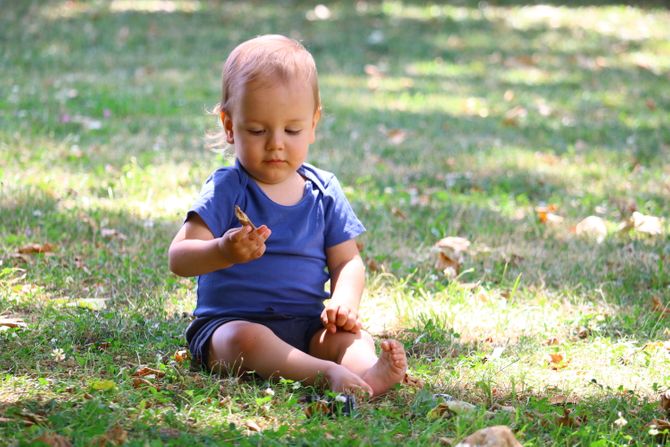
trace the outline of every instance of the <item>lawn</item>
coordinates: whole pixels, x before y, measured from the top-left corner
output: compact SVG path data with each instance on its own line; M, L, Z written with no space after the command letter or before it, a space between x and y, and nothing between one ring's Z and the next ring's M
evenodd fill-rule
M618 446L663 444L670 425L660 395L670 387L670 11L659 1L630 6L608 1L556 2L536 6L511 0L485 2L343 1L320 6L297 0L237 2L206 0L0 1L0 445L371 445L453 445L480 428L506 424L524 446ZM210 112L218 100L222 60L239 41L264 33L283 33L302 40L318 62L324 111L309 161L336 173L367 231L360 241L369 273L362 312L366 327L378 337L394 336L405 344L415 384L399 387L377 401L360 400L354 416L321 415L303 400L316 391L297 382L213 376L191 370L183 335L195 303L194 280L176 277L167 270L167 248L207 175L230 159L206 147L206 134L217 129ZM455 270L444 272L434 245L449 235L471 242ZM473 406L446 412L443 394ZM597 224L590 229L579 223L590 215Z

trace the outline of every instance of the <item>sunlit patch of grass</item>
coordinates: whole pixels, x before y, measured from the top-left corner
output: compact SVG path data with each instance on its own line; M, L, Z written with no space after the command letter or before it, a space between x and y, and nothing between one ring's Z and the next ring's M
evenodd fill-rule
M314 4L226 3L186 1L76 2L11 2L0 17L0 32L11 36L0 61L7 74L0 79L0 303L1 318L22 318L28 327L0 329L0 418L0 434L10 442L28 444L45 432L59 432L78 445L91 444L116 423L126 430L131 443L214 444L307 444L434 445L495 423L510 425L525 445L651 445L648 422L660 416L654 394L668 387L667 318L653 299L667 305L670 148L667 112L668 11L651 2L635 6L527 6L512 2L441 4L388 1L327 4L329 14L316 16ZM368 231L361 239L369 280L361 311L365 327L377 336L398 337L408 350L411 373L426 383L425 389L403 387L374 402L361 401L356 418L307 417L298 398L315 391L299 384L209 376L175 360L174 353L185 348L183 332L195 303L194 281L166 273L166 248L205 178L225 160L204 148L204 133L218 124L208 112L217 101L221 60L244 37L289 29L312 50L319 66L324 112L308 161L336 173ZM471 240L458 280L449 280L435 265L434 242L450 234ZM665 218L661 237L616 230L633 209ZM478 405L474 414L429 419L438 391ZM574 234L577 222L591 214L603 217L608 233L601 244ZM136 388L133 373L144 364L166 373ZM541 223L535 208L552 204L564 222L554 226ZM28 243L54 243L53 252L19 256L18 250ZM565 407L589 422L567 428L558 421ZM549 401L561 394L575 400L562 406ZM493 404L512 405L514 412L496 411ZM561 354L564 363L550 361L549 354ZM620 411L629 423L616 426Z

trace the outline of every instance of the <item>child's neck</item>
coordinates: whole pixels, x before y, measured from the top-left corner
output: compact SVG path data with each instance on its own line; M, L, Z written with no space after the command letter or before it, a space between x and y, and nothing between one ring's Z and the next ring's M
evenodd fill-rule
M295 175L291 176L282 182L275 184L271 184L263 183L255 179L253 179L265 194L273 201L284 206L289 206L297 204L302 199L304 192L305 179L301 175L296 172Z

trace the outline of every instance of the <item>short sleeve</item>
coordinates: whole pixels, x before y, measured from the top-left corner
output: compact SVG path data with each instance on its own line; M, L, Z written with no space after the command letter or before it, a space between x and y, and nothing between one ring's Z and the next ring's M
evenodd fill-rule
M188 213L187 218L193 213L197 213L203 220L210 230L214 237L221 237L231 226L234 219L234 206L241 192L240 177L238 173L233 169L229 168L223 168L214 172L205 182L195 203Z
M343 191L337 178L334 176L324 185L325 189L324 199L325 201L325 219L326 223L325 234L325 247L329 248L356 237L365 232L365 228L356 215L352 208Z

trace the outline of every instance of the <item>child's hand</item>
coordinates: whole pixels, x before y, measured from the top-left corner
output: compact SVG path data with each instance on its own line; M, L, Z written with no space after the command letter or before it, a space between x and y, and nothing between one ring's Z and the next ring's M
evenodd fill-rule
M362 323L359 321L357 312L349 308L348 305L329 302L324 310L322 311L321 318L322 323L328 332L332 333L336 333L338 329L354 333L358 333L362 327Z
M218 243L219 249L224 257L230 262L234 264L246 263L261 257L264 253L266 248L265 242L272 232L267 226L264 225L254 230L249 226L233 228L227 231L223 236L218 239Z

